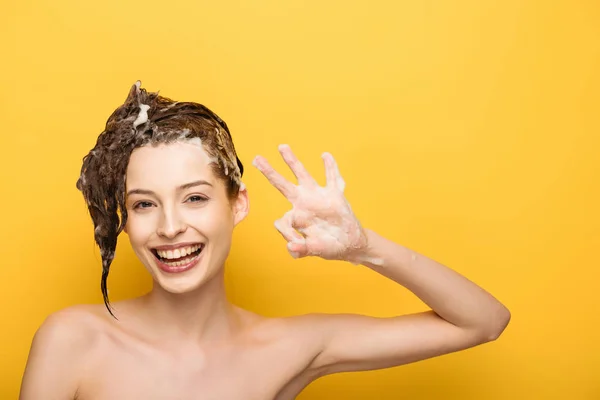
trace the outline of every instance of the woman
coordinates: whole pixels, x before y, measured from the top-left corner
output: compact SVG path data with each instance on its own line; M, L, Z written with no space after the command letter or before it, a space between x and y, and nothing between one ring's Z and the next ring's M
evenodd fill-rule
M292 210L275 223L293 257L317 256L331 260L343 260L368 267L412 291L433 310L426 312L389 318L375 318L366 316L313 314L283 318L265 318L228 303L224 287L224 264L230 249L233 228L249 213L248 193L241 180L243 171L226 124L206 107L195 103L179 103L141 89L138 81L131 89L125 103L112 114L94 149L85 157L77 187L82 191L95 226L95 239L100 248L103 262L102 289L106 306L89 305L66 308L48 317L34 337L21 388L21 400L40 399L294 399L306 385L319 377L336 372L370 370L396 366L469 348L498 338L510 320L510 311L485 291L451 269L361 227L343 196L344 184L332 155L323 154L327 180L326 187L318 186L287 146L280 146L280 152L298 180L297 186L287 181L260 156L253 163L292 204ZM105 284L120 232L127 233L133 250L153 277L153 288L147 295L110 305Z

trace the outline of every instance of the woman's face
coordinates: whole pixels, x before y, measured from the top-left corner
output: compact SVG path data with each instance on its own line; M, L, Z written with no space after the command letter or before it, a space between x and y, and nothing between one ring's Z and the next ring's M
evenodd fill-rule
M223 181L213 174L210 158L200 143L192 141L136 148L131 155L126 174L126 204L128 218L125 229L135 253L161 287L172 294L192 291L214 276L223 266L230 250L233 227L245 217L248 211L248 201L246 189L241 189L236 199L229 198Z

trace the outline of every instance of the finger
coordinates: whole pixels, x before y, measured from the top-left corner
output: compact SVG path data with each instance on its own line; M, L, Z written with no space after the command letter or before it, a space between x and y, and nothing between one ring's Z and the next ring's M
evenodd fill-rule
M275 221L275 227L280 233L287 242L303 242L304 238L301 234L292 227L291 222L290 215L288 211L281 219Z
M305 243L288 242L287 247L288 251L293 258L300 258L308 256L309 254L308 248Z
M272 185L276 188L289 200L293 197L296 191L296 187L292 183L288 181L271 167L271 165L261 156L256 156L253 162L253 164L267 179Z
M308 172L303 165L297 158L292 151L289 145L279 145L279 150L283 158L286 163L290 168L296 177L299 184L316 184L316 182L312 176Z
M325 151L322 156L325 166L327 182L327 185L331 187L337 187L342 193L345 188L345 182L340 173L337 164L335 160L331 154Z
M300 232L304 233L303 231L311 225L311 216L308 212L300 211L294 207L290 213L289 218L289 222L291 227Z

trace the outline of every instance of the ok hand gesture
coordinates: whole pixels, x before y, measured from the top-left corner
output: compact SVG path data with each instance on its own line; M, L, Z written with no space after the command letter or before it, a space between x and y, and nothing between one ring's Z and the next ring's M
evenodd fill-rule
M279 190L292 205L292 209L275 222L275 226L287 242L288 251L294 258L310 256L317 256L330 260L342 260L357 263L367 246L367 236L351 209L343 194L345 183L340 174L334 158L328 153L323 154L327 182L325 187L319 186L287 145L280 145L279 150L283 158L298 180L297 186L288 181L272 168L265 158L257 156L253 163L275 188Z

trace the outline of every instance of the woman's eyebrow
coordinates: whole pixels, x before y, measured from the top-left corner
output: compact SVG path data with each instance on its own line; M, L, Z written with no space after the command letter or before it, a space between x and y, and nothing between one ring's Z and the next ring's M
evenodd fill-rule
M210 182L203 180L198 180L196 181L190 182L182 185L177 188L177 191L181 191L184 190L197 186L205 185L209 186L213 186ZM155 195L153 191L145 189L132 189L127 192L127 196L129 196L133 194L150 195L156 196Z
M179 191L188 189L192 187L204 185L207 185L212 187L212 185L210 182L203 180L198 180L179 186L179 188L177 190Z

